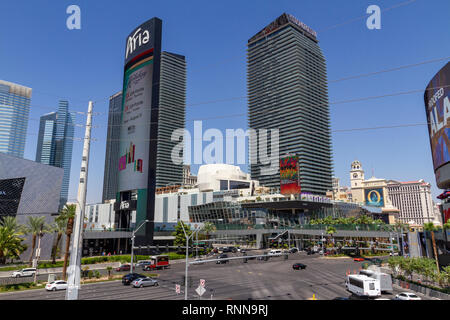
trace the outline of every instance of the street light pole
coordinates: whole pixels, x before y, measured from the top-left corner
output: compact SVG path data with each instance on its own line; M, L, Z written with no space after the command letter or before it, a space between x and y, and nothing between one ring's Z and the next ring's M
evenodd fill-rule
M35 265L36 271L34 274L34 283L36 283L37 279L38 264L40 257L41 243L41 239L43 235L42 233L43 225L43 223L40 228L40 230L38 236L38 248L36 252L35 261Z
M200 228L199 227L196 231L195 229L192 234L188 237L184 227L184 224L181 220L181 224L186 240L186 246L185 265L185 300L187 300L188 282L188 253L189 243L189 239L194 236L194 234L200 230Z
M142 223L132 232L132 236L131 241L132 239L131 252L131 262L130 273L133 273L134 255L134 245L135 233L146 223L150 221L148 220L144 220L146 221L142 221Z

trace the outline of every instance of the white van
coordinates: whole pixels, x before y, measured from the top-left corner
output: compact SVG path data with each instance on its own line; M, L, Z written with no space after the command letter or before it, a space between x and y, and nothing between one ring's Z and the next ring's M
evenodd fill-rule
M274 250L270 250L268 254L268 255L273 256L277 256L282 255L282 250L278 249L272 249Z

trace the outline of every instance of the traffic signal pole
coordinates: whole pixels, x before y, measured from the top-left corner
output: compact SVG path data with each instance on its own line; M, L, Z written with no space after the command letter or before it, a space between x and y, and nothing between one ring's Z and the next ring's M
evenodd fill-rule
M85 135L83 149L78 192L76 213L74 226L73 241L71 247L70 261L68 271L68 287L66 293L66 300L78 300L78 292L80 288L80 279L83 232L83 227L85 207L87 187L88 171L89 157L91 134L93 101L89 102L87 117Z

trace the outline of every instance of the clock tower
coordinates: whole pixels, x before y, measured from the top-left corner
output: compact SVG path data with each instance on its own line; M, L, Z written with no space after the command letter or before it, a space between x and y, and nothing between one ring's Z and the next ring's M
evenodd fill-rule
M352 197L354 202L363 202L364 200L364 192L363 185L362 185L364 181L364 171L362 167L362 165L358 160L354 160L351 165L350 176L351 187Z

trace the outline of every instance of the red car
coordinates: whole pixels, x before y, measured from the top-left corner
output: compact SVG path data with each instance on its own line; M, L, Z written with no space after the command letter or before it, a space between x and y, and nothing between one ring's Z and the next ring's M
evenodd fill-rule
M355 259L354 257L354 261L360 262L365 260L365 259L360 257L356 257Z
M122 265L118 267L115 269L117 272L124 271L129 271L131 267L130 264L125 264L123 265Z

